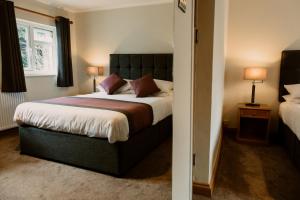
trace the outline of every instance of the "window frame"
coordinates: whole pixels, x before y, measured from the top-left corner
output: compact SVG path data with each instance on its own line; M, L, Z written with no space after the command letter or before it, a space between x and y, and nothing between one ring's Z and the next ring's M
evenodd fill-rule
M29 46L27 51L28 53L29 69L31 66L31 69L33 68L34 64L34 59L33 55L35 47L34 44L35 44L34 39L34 28L38 29L42 29L47 31L51 31L53 33L52 52L52 66L49 66L48 70L26 70L23 66L25 76L27 77L34 76L57 76L58 62L57 37L56 28L56 27L49 25L42 24L34 22L27 20L17 18L16 20L17 22L17 26L20 25L27 27L28 27L28 40L29 38L28 44ZM37 43L43 43L47 43L46 42L39 41L39 42L37 40Z

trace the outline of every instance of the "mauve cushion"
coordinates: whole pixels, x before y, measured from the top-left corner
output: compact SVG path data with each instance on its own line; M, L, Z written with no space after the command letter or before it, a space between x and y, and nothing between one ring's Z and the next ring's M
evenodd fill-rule
M112 74L109 76L104 80L100 83L100 84L106 92L106 93L110 95L114 93L116 91L121 87L127 83L126 81L122 79L119 75L115 74Z
M155 93L159 92L160 90L157 86L153 79L151 75L146 75L141 78L130 82L131 85L133 89L134 90L137 97L146 97Z

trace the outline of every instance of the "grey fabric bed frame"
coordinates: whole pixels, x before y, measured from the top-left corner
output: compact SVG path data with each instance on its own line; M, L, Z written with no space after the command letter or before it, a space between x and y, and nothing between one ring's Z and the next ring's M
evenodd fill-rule
M279 96L278 95L279 102L283 102L284 100L282 96L288 94L288 93L284 87L284 85L289 84L299 84L300 82L300 50L290 50L286 51L282 51L282 55L280 73ZM286 149L291 159L299 170L300 170L300 142L296 135L288 126L283 123L282 119L280 119L279 122L279 136L280 140Z
M23 126L19 128L21 154L25 154L37 157L55 161L75 166L121 177L136 164L146 156L150 152L172 134L172 116L169 116L155 125L147 128L130 137L128 141L124 142L119 142L112 144L108 143L107 139L94 138L66 133L41 129L29 126ZM154 78L172 81L172 66L173 58L172 54L110 54L110 73L117 73L127 79L135 79L147 74L152 74Z

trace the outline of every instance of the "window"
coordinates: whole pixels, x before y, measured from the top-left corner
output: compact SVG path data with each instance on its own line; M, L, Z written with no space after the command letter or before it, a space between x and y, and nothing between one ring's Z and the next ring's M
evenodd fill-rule
M56 28L52 26L48 26L28 21L17 19L17 25L21 54L24 71L26 76L39 76L56 75L57 67L57 49Z

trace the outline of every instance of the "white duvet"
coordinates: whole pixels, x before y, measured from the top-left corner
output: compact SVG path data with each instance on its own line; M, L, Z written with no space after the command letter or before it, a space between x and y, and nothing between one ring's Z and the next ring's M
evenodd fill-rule
M297 136L300 141L300 104L295 103L291 102L284 102L280 104L280 115L283 121Z
M14 122L27 124L35 127L76 134L85 135L91 137L107 138L110 143L114 143L118 141L127 141L129 137L129 124L126 116L122 113L114 111L90 108L66 106L34 102L27 102L19 105L16 109L14 117ZM134 94L130 94L108 95L104 92L95 93L86 95L80 95L80 97L111 99L133 102L145 103L151 106L153 110L153 117L154 115L153 125L164 119L172 114L172 95L165 97L156 97L136 98Z

